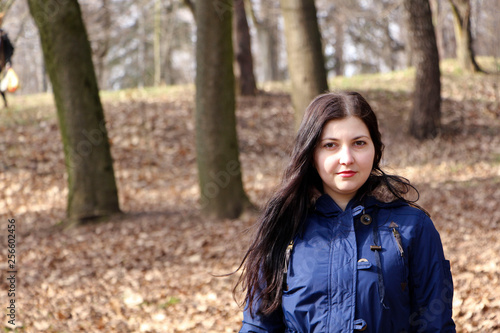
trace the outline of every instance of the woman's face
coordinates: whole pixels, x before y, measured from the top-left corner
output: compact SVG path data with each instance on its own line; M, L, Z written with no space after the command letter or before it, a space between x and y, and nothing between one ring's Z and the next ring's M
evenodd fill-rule
M340 208L345 209L348 203L355 195L357 191L366 181L371 173L375 155L375 149L368 128L358 117L351 116L346 118L328 121L323 129L319 142L314 153L314 165L318 172L323 182L324 192L330 195Z

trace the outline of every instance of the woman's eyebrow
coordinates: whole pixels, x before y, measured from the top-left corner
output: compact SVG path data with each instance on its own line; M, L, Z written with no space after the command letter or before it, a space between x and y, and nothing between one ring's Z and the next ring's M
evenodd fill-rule
M352 140L357 140L363 138L369 138L369 136L365 135L360 135L358 136L357 136L351 139ZM336 141L334 140L339 140L339 139L332 137L327 137L320 140L321 141L329 140Z

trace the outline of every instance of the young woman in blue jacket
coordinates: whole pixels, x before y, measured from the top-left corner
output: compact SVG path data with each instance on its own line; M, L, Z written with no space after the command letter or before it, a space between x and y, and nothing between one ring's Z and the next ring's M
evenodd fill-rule
M291 159L284 173L282 182L266 206L258 222L258 230L242 264L242 273L239 282L246 293L243 324L240 332L350 332L357 331L389 333L394 332L456 332L452 316L453 287L449 261L445 259L440 237L428 215L407 197L412 194L418 196L416 189L405 178L387 174L380 168L383 146L375 114L365 99L356 92L322 94L314 99L307 108L295 141Z

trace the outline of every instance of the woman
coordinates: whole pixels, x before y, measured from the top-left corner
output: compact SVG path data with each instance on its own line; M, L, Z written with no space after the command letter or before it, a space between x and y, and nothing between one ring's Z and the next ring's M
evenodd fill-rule
M242 263L243 271L239 281L246 293L243 325L240 332L349 332L357 331L378 332L455 332L452 311L453 288L449 262L445 259L439 235L427 214L406 197L416 190L406 179L384 173L380 168L383 146L375 114L364 98L356 92L330 93L318 96L307 108L295 142L290 162L286 170L281 184L268 203L259 221L259 229Z

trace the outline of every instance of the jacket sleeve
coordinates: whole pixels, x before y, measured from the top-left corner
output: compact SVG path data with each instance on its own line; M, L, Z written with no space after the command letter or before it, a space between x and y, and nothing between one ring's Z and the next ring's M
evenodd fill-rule
M409 262L410 268L410 290L411 314L409 318L412 332L456 332L455 326L452 316L453 285L449 261L445 259L442 244L439 234L430 218L422 212L422 217L411 244L412 248L410 252Z
M264 316L260 313L254 314L252 318L252 316L247 306L246 305L243 315L243 321L242 326L239 332L242 333L282 333L285 331L285 327L283 319L283 313L281 307L274 312L268 316ZM258 309L258 306L254 307Z

